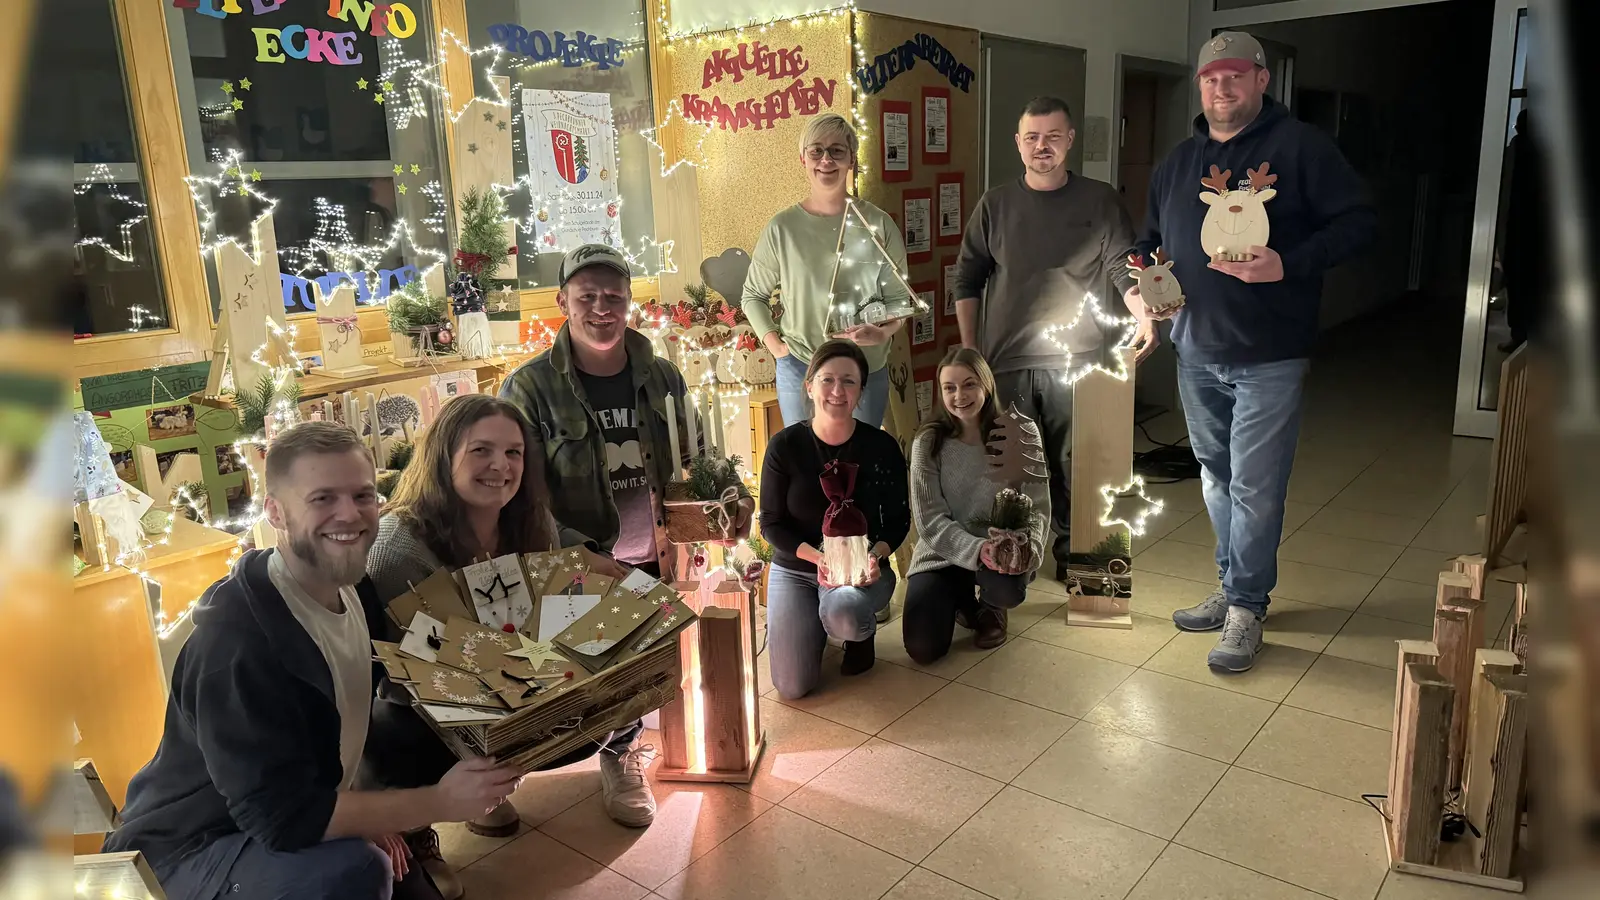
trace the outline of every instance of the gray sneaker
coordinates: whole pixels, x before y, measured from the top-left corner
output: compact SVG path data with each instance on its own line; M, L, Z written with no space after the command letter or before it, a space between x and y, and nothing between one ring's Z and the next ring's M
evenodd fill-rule
M886 605L883 609L879 610L875 613L875 619L878 624L884 624L890 621L892 614L892 605Z
M1197 606L1175 611L1171 616L1175 625L1182 630L1194 632L1212 631L1222 627L1227 617L1229 605L1221 589L1215 591Z
M1210 667L1236 673L1248 671L1253 667L1255 658L1263 646L1263 620L1247 609L1233 605L1228 610L1222 634L1216 646L1208 655L1207 663Z

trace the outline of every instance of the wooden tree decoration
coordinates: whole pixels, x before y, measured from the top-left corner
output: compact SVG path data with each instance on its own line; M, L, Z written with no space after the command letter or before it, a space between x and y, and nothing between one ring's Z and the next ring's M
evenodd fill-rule
M1001 539L994 559L1000 566L1017 569L1027 563L1030 544L1028 533L1038 515L1031 499L1022 489L1026 484L1047 481L1048 466L1043 454L1042 442L1037 425L1012 404L996 419L988 443L991 478L1002 487L997 493L986 524L991 537Z
M290 348L285 337L285 321L280 284L278 255L272 217L269 213L258 219L252 227L254 257L232 240L221 244L214 252L220 295L219 320L212 367L205 394L209 397L220 395L223 370L231 367L234 386L239 389L252 389L273 368L285 364L290 357Z

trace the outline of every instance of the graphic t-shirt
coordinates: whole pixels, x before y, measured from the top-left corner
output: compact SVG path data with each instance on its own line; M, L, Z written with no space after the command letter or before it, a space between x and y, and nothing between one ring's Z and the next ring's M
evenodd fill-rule
M612 376L596 376L578 370L581 385L602 429L606 448L606 461L615 505L619 514L620 530L612 555L619 563L636 564L656 561L654 522L639 436L636 407L637 399L631 376L631 366Z

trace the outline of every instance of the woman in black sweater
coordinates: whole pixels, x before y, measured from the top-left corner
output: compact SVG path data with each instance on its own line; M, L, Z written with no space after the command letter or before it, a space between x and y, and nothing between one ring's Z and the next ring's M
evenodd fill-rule
M829 635L844 642L843 675L856 675L872 667L874 659L875 614L889 605L896 579L887 559L907 537L910 525L906 462L896 440L881 430L852 417L868 373L866 357L854 343L831 339L814 351L804 383L813 418L788 426L770 441L761 472L760 513L761 534L775 549L768 584L768 639L773 683L784 699L806 696L821 680L821 661ZM848 504L865 516L870 547L866 577L852 584L839 584L823 562L824 521L830 505L820 480L825 465L834 462L855 468L854 492Z

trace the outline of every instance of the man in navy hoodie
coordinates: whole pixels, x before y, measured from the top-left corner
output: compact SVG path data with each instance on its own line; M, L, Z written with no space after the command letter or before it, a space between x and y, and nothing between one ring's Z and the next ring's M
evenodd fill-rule
M1323 273L1362 250L1376 231L1376 214L1361 180L1324 133L1293 118L1265 92L1270 79L1260 42L1242 32L1223 32L1200 48L1196 78L1202 109L1192 137L1174 149L1151 176L1147 222L1137 248L1148 257L1160 246L1174 262L1173 272L1188 299L1172 320L1180 391L1192 447L1203 469L1203 495L1215 533L1221 588L1197 606L1173 613L1175 625L1189 631L1223 631L1207 663L1233 673L1250 670L1259 651L1270 591L1275 587L1286 491L1296 447L1304 382L1317 332ZM1264 208L1271 236L1246 252L1222 254L1202 242L1202 226L1211 210L1210 238L1246 232L1248 213ZM1143 343L1155 342L1155 323L1140 301L1129 299ZM1221 198L1230 190L1251 192L1249 197Z
M519 772L479 759L459 762L432 786L400 790L360 790L356 782L368 734L377 670L368 636L381 627L381 609L364 567L378 528L374 464L356 434L345 426L311 421L289 428L272 443L265 460L266 513L278 536L278 548L246 552L228 576L207 590L194 613L195 628L176 661L162 739L153 759L130 782L123 826L106 840L106 852L142 850L170 899L291 898L298 900L387 900L392 896L439 897L399 835L441 821L461 821L485 814L514 790Z

